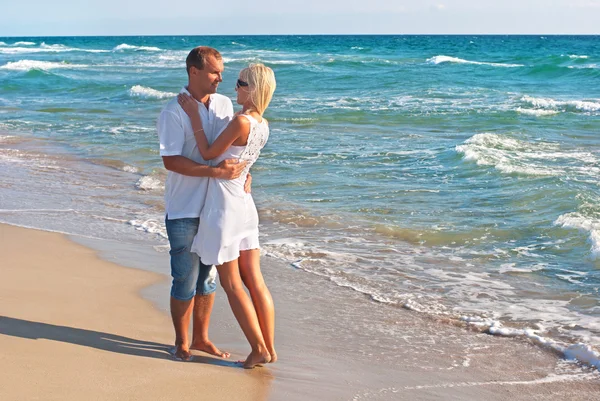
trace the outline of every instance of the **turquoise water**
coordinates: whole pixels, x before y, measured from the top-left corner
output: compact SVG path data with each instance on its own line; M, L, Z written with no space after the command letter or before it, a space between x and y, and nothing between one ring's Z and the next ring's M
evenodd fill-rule
M596 347L600 346L600 186L600 36L256 36L174 37L0 38L0 163L14 173L0 185L0 220L46 229L147 243L164 252L161 196L165 175L158 156L155 122L161 108L186 82L184 58L192 47L202 44L218 48L224 56L226 70L219 91L233 98L236 73L250 62L264 62L275 70L279 86L267 115L273 129L270 141L253 171L255 196L261 216L264 253L383 301L425 313L462 320L493 331L502 326L514 334L525 328L566 345L579 342Z

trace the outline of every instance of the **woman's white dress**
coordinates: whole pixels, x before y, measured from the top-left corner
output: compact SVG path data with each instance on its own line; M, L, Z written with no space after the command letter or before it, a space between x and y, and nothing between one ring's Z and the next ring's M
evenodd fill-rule
M215 159L216 164L226 159L240 159L248 162L241 176L232 180L216 179L210 178L205 205L201 212L198 232L193 242L191 250L199 255L203 263L209 265L218 265L237 259L240 255L240 250L259 249L258 226L258 214L252 196L244 190L247 173L259 156L261 150L268 140L269 130L267 123L264 119L260 123L250 115L241 114L250 121L251 127L246 146L230 146L222 155Z

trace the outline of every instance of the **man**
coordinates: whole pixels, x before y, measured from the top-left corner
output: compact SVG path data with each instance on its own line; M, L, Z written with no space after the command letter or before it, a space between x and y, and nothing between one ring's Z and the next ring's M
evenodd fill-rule
M229 357L228 353L220 351L208 338L208 329L216 288L214 267L202 264L197 254L189 251L198 229L200 213L204 203L210 177L226 179L238 178L246 163L228 159L213 168L200 156L189 119L175 98L165 106L160 115L157 125L160 143L160 152L165 168L169 171L165 191L166 226L170 245L172 285L171 290L170 307L175 333L174 358L185 361L191 360L191 349L196 349L221 357ZM222 57L218 51L209 47L197 47L190 52L186 60L186 67L188 75L188 86L180 91L190 95L197 100L204 124L204 130L211 143L227 125L233 116L232 102L226 97L216 93L224 68ZM191 344L188 337L189 323L193 315L193 332Z

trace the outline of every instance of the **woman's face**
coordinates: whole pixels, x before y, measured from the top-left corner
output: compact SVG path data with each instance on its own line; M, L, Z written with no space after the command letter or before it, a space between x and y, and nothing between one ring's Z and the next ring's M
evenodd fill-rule
M236 83L237 100L237 104L242 105L244 105L247 101L249 97L249 89L248 82L240 75Z

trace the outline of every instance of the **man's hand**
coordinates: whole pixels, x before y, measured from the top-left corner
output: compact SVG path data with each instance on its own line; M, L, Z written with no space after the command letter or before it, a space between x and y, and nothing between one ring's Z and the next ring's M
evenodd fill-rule
M247 163L246 161L240 161L236 159L227 159L222 162L214 168L215 173L213 178L225 179L229 180L237 178L240 176Z
M250 173L248 173L246 179L244 186L244 191L247 193L251 193L251 188L252 178Z

